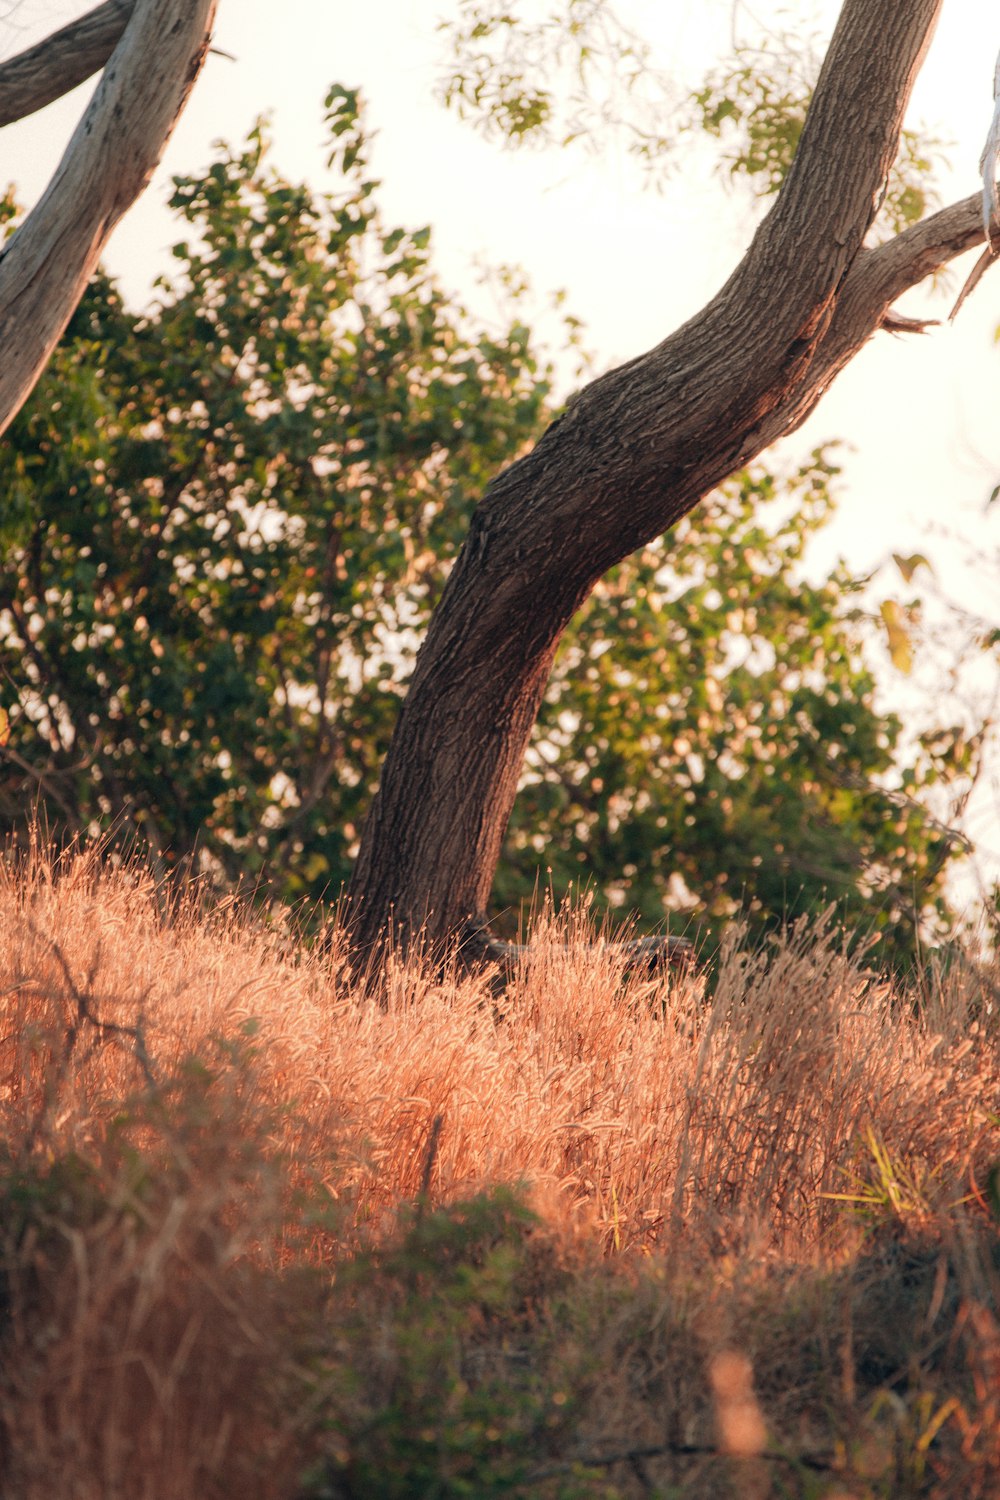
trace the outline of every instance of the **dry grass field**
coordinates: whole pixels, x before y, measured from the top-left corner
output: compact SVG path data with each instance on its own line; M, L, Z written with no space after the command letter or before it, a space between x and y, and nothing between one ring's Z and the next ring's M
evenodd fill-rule
M826 1497L1000 1497L1000 970L965 959L929 971L903 994L847 956L833 929L799 931L762 953L726 947L709 975L630 976L580 917L536 924L530 957L499 999L484 978L393 968L378 995L350 990L335 937L320 952L230 906L159 911L147 878L83 854L55 866L38 855L0 865L0 1336L0 1494L21 1500L218 1500L495 1496Z

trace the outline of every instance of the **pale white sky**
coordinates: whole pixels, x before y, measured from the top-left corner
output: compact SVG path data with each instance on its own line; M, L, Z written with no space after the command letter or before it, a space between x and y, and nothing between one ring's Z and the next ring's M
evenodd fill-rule
M432 101L440 49L433 22L453 10L454 0L380 0L370 7L323 0L220 0L215 44L236 60L211 56L150 189L113 236L105 261L135 302L144 300L176 233L164 206L171 174L197 171L211 159L214 139L239 140L259 112L272 113L276 162L287 172L323 185L322 99L331 81L362 87L378 137L374 160L389 223L432 224L441 279L488 315L474 284L476 261L522 265L542 303L552 290L567 289L567 309L583 319L600 368L639 353L698 310L728 275L754 227L746 201L712 179L703 153L660 194L644 192L619 146L593 158L573 151L510 153L482 140ZM815 553L820 566L842 551L858 571L868 571L895 552L926 551L954 596L997 619L996 568L977 568L975 552L996 556L1000 541L1000 504L987 517L984 503L1000 476L1000 345L1000 273L989 273L956 322L917 338L877 337L842 375L792 446L796 452L838 435L852 444L839 516ZM977 190L977 165L992 111L992 74L1000 42L998 0L945 0L942 20L915 96L912 118L949 142L951 165L939 178L944 202ZM620 0L619 10L647 35L681 81L691 81L729 42L734 0ZM90 92L87 86L30 119L0 132L0 184L12 179L29 205L46 183ZM96 0L0 0L0 55L9 55L86 9ZM756 0L736 6L745 34L783 9L786 27L807 16L830 28L838 7L832 0L792 5ZM976 253L960 263L943 293L913 293L905 310L943 318ZM965 546L952 545L940 535L950 529L962 534Z
M574 152L510 153L484 142L432 101L439 49L433 21L449 0L382 0L372 8L312 0L221 0L215 41L236 60L211 56L151 188L116 232L105 259L135 300L142 300L176 232L163 207L171 174L205 166L217 137L238 140L261 110L274 114L275 158L286 171L322 183L321 100L332 80L363 87L378 136L375 158L387 219L406 224L432 223L442 279L472 298L475 260L523 265L540 297L564 287L600 364L611 364L653 344L700 307L726 278L753 228L746 202L709 177L704 153L660 195L641 191L635 172L616 145L598 159ZM1000 474L1000 426L994 417L1000 362L993 335L1000 320L999 270L986 278L956 324L917 338L878 337L840 378L795 446L837 434L856 446L842 516L830 543L865 568L890 551L918 548L929 524L955 523L971 535L981 527L983 502ZM1000 46L1000 5L994 0L949 0L919 87L913 115L955 143L941 185L945 201L976 190L978 157L990 118L993 63ZM626 0L620 7L645 30L680 77L692 77L728 41L733 0ZM29 204L43 187L90 92L88 87L0 134L0 180L13 180ZM9 54L87 7L87 0L0 0L0 52ZM914 294L911 305L943 317L971 259L959 265L950 290L940 295ZM819 0L815 10L829 24L837 5ZM776 10L772 0L750 7L763 20Z

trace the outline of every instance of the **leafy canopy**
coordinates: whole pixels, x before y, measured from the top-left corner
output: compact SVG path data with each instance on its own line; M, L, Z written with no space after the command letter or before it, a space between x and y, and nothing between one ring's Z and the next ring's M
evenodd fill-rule
M838 469L823 449L799 469L773 475L759 465L736 475L671 531L604 578L566 636L546 698L497 886L513 905L530 869L557 888L592 885L612 905L656 923L670 910L707 915L715 927L740 911L758 928L835 904L848 926L879 935L881 956L898 960L910 954L920 920L946 920L942 878L956 847L952 833L928 818L921 800L932 785L953 785L971 771L968 739L943 727L906 752L901 720L881 711L869 651L883 615L866 603L867 578L855 578L841 561L821 582L811 582L802 565L809 540L833 517ZM900 633L909 650L908 609L888 599Z
M338 192L323 196L289 183L266 164L266 137L260 126L240 153L224 152L204 178L178 179L173 201L187 236L173 251L179 267L151 314L133 316L105 278L95 280L0 459L4 697L14 725L2 792L5 819L21 817L28 787L39 790L53 819L78 828L118 820L137 827L172 860L200 858L233 878L269 868L285 895L337 888L346 873L418 638L476 493L541 425L549 385L519 321L494 333L476 329L433 279L428 258L429 230L386 229L378 214L356 94L334 88L326 104Z
M569 0L555 8L520 0L498 6L491 0L460 0L454 18L439 23L445 49L437 93L442 101L489 138L517 147L572 146L600 152L614 139L654 186L661 186L678 164L680 146L705 133L719 142L718 167L731 180L744 180L759 198L776 194L791 166L820 65L821 51L810 31L809 18L796 13L793 29L775 28L746 39L734 27L730 55L695 86L683 84L673 67L662 66L649 42L624 20L610 0ZM894 233L923 217L937 203L930 178L942 144L927 132L906 129L881 203L877 232Z
M532 346L521 288L511 285L508 322L499 330L480 329L432 276L429 232L383 225L356 92L334 87L325 104L337 190L319 195L270 167L263 125L238 153L226 149L203 177L178 179L172 203L184 231L153 311L133 315L105 276L96 278L0 457L0 707L6 742L0 762L0 821L17 829L37 796L54 831L139 836L163 864L206 870L227 882L264 878L284 901L335 895L347 875L415 651L474 504L493 474L537 436L551 415L551 371ZM832 513L835 466L820 452L801 471L776 477L759 467L739 475L666 537L607 576L567 635L536 732L496 888L497 902L513 908L540 880L591 885L601 901L658 922L689 904L721 921L745 898L762 926L837 899L851 919L882 928L905 952L921 919L942 910L941 883L952 847L913 798L930 776L958 776L945 740L902 758L899 721L880 714L866 657L858 584L841 565L820 585L806 582L800 565L807 540Z

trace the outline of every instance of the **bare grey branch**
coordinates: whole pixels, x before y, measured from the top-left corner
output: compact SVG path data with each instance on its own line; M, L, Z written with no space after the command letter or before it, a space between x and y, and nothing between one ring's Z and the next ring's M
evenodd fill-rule
M69 92L104 66L120 39L135 7L135 0L108 0L102 5L12 59L0 64L0 127L28 116Z

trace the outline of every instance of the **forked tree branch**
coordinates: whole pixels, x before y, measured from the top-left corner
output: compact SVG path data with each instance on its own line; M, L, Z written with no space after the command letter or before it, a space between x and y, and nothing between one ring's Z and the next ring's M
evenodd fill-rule
M69 92L105 65L119 41L135 7L136 0L106 0L106 2L17 56L0 64L0 128L24 118Z
M496 477L475 512L416 663L363 838L348 894L358 957L375 953L387 933L421 932L432 946L471 928L491 951L482 919L528 742L562 630L603 573L686 514L711 489L804 419L841 368L888 318L893 298L984 237L976 199L954 206L877 250L864 246L898 147L904 111L940 12L941 0L844 0L791 169L748 251L725 285L703 310L656 347L597 379L576 396L531 452Z
M217 0L136 0L133 13L106 65L102 78L43 197L0 253L0 433L5 429L33 386L73 312L113 227L146 186L201 68L209 42Z
M892 302L947 266L954 259L983 243L984 235L981 212L981 195L976 194L946 207L879 246L860 250L842 285L830 323L813 356L807 384L789 393L788 399L776 406L761 433L766 445L798 427L806 419L836 377L874 333L885 327L898 332L921 331L930 324L894 313ZM951 316L975 283L970 279Z

